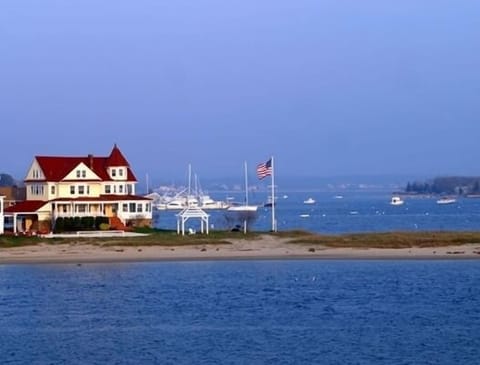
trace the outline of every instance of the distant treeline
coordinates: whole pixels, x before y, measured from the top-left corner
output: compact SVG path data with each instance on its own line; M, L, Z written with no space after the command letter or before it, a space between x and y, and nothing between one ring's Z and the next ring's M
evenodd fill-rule
M470 177L453 176L449 177L438 177L425 182L408 182L405 190L407 193L418 194L453 194L457 195L480 194L480 177Z
M1 187L8 186L15 186L17 185L17 181L10 175L5 173L0 173L0 185Z

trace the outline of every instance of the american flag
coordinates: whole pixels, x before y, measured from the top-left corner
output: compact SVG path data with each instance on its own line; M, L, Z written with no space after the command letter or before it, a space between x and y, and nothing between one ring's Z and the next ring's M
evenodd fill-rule
M256 168L258 178L261 179L265 178L266 176L270 176L272 173L272 159L270 158L269 160L264 163L261 163L257 165L257 170Z

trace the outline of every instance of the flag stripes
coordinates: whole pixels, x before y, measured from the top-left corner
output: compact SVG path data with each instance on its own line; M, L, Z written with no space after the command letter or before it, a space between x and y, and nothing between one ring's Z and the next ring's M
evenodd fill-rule
M258 164L257 167L256 171L257 173L257 177L260 179L262 179L268 176L272 175L272 159L270 158L269 160L263 163Z

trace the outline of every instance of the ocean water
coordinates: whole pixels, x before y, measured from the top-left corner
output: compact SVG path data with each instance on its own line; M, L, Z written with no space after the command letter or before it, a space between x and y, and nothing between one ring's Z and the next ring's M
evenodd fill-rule
M473 261L243 261L138 263L63 265L0 265L0 358L2 364L478 364L480 357L480 263Z
M321 233L336 234L358 232L447 230L467 231L480 229L480 199L472 198L460 198L455 204L447 205L440 205L436 203L437 198L405 198L405 204L400 206L390 206L391 194L387 192L354 192L342 193L342 199L335 198L336 193L314 192L278 192L276 211L277 226L279 230L301 229ZM176 211L156 211L154 215L154 223L156 227L166 229L176 229ZM255 222L249 227L253 230L261 230L265 231L271 229L271 208L260 208ZM212 228L217 229L230 229L231 225L226 216L226 211L209 211ZM252 204L260 203L266 199L259 195L251 197ZM302 202L310 197L316 200L316 205L307 205ZM187 223L198 231L198 223L194 221ZM226 199L220 196L213 197L217 199ZM236 199L240 200L242 196L238 195Z

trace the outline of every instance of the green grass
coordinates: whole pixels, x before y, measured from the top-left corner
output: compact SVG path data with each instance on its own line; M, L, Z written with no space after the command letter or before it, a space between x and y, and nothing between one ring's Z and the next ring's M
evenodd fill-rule
M422 247L439 247L453 245L460 245L472 243L480 243L480 232L442 232L398 232L376 233L365 233L337 235L324 235L312 234L307 232L301 233L297 232L295 236L288 242L300 244L319 245L330 247L380 248L399 248Z
M209 235L198 234L182 236L171 230L145 229L139 229L135 232L148 233L148 236L134 237L105 237L101 238L79 237L49 239L36 237L14 236L0 236L0 248L17 247L37 244L41 242L49 244L60 244L64 243L77 244L87 244L107 246L176 246L218 244L231 244L232 240L239 239L251 241L260 239L264 235L271 235L282 239L286 239L289 243L305 245L314 245L332 247L379 248L439 247L453 245L461 245L471 243L480 243L480 232L399 232L377 233L366 233L335 235L325 235L296 230L273 233L269 232L251 232L244 234L240 232L218 231L211 231Z
M239 232L221 231L210 231L208 235L199 233L192 235L178 235L176 231L172 230L165 230L146 228L136 229L135 232L148 234L148 236L121 238L89 238L93 241L97 241L101 244L105 245L112 244L110 245L122 244L135 246L156 245L173 246L188 245L211 244L231 244L231 240L234 239L255 240L260 238L260 234L251 232L244 234Z
M35 245L39 243L44 241L45 240L38 237L16 236L8 236L2 235L4 236L0 236L0 248L18 247L23 246Z

